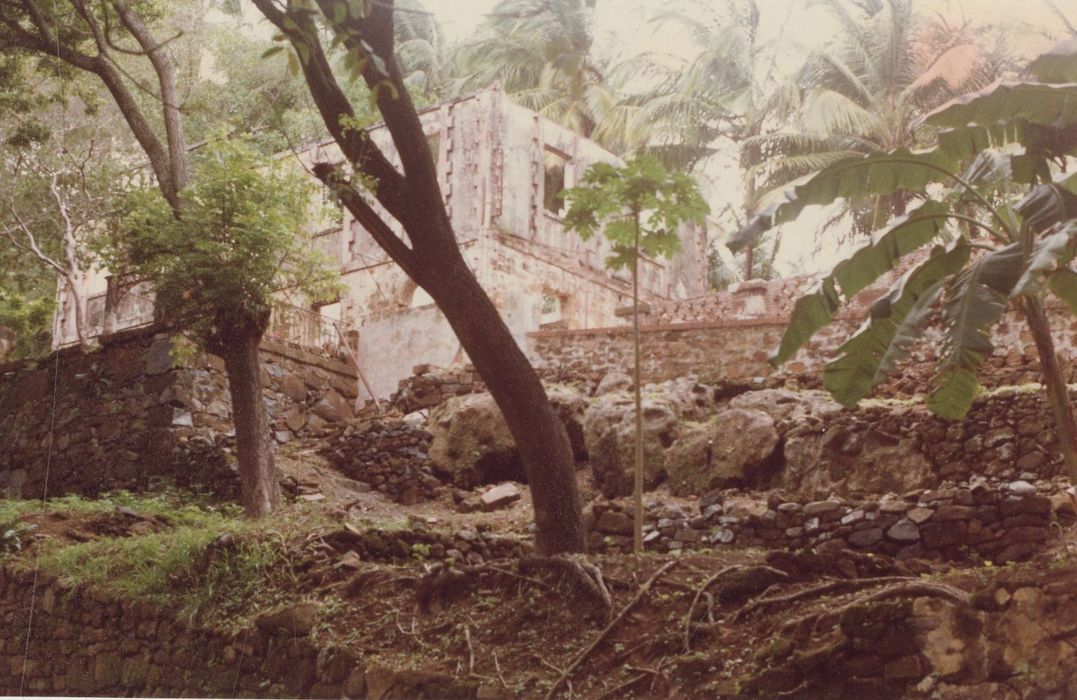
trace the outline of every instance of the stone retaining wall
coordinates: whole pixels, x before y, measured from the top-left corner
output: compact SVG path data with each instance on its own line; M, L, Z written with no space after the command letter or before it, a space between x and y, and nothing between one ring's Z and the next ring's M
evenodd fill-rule
M109 489L146 487L152 478L166 476L182 483L200 481L213 488L226 488L235 481L230 468L231 407L222 362L213 356L202 356L178 367L171 355L171 336L150 329L118 334L104 340L102 348L87 353L72 348L38 361L14 363L0 367L0 494L22 498L40 497L45 490L47 473L49 496L70 492L92 495ZM269 341L263 345L263 388L275 438L282 443L296 436L317 433L330 424L352 418L356 388L354 371L347 365Z
M645 514L644 545L659 552L726 546L752 546L794 550L836 540L853 549L906 559L917 558L956 560L975 558L1001 563L1026 560L1046 547L1056 519L1072 524L1075 512L1068 498L1048 481L993 483L981 478L955 487L925 490L864 500L832 499L818 501L786 500L773 493L765 507L734 492L717 493L701 498L699 513L689 513L680 508L653 504ZM596 551L631 551L632 506L625 500L594 503L587 515L591 546Z
M335 429L325 436L321 451L335 468L347 476L388 495L396 501L405 505L411 505L436 497L441 489L442 482L433 474L428 452L432 437L429 432L402 419L389 417L344 425Z
M472 365L448 368L424 364L414 367L412 375L400 381L398 389L389 399L390 406L404 414L437 406L454 397L484 391L485 386Z
M842 314L830 325L820 330L806 347L778 371L767 362L770 351L778 345L788 321L788 316L759 316L748 318L709 317L712 320L647 324L641 330L641 370L645 383L696 375L702 382L715 384L771 378L771 383L796 385L807 388L818 388L820 370L836 348L861 325L863 314ZM629 372L632 366L633 350L631 329L626 326L583 330L544 330L529 334L530 349L544 379L594 387L607 372ZM987 359L982 377L986 386L1018 385L1040 381L1036 349L1024 322L1011 313L993 330L994 353ZM930 385L937 343L928 342L916 347L900 373L877 389L876 396L911 396L924 393ZM1068 382L1077 383L1077 318L1061 304L1048 307L1054 338Z
M177 697L191 695L262 697L294 696L340 697L353 667L333 662L332 655L303 638L275 638L253 633L231 637L216 631L190 627L178 621L170 611L143 604L116 601L83 589L70 589L39 575L34 594L34 574L0 567L0 695L112 695ZM29 640L27 636L32 594L36 597Z

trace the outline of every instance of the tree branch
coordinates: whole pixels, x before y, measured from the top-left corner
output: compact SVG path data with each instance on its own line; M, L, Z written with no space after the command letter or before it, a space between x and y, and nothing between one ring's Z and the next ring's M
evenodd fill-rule
M319 7L337 35L343 37L345 47L361 58L371 53L382 62L384 73L375 60L367 60L362 71L363 78L374 97L398 151L410 189L414 194L437 204L442 216L447 216L444 211L443 200L436 177L436 169L421 122L404 81L394 54L393 0L385 0L373 5L369 15L361 20L352 18L350 14L340 23L336 22L332 10L332 0L317 0Z
M355 168L377 181L376 198L394 217L403 222L406 218L409 205L404 178L373 142L364 130L347 123L355 120L354 110L333 74L309 14L287 13L279 8L272 0L252 0L256 7L287 37L299 56L301 66L312 97L327 128L341 149L344 156Z
M317 163L313 169L315 175L338 196L341 202L374 239L393 259L410 278L416 279L417 267L414 258L414 251L405 244L391 229L371 206L364 200L354 185L342 179L337 169L326 163Z
M170 174L171 172L173 189L178 193L187 185L187 154L181 119L179 112L179 103L173 66L163 52L163 44L159 43L137 14L133 12L125 0L113 0L112 4L116 10L120 20L132 35L146 54L157 76L160 90L166 135L168 143Z

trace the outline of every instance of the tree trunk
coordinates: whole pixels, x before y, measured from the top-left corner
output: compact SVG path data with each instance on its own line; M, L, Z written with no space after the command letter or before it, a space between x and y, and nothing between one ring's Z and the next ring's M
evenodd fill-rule
M643 443L641 389L639 309L639 292L638 273L640 249L639 244L640 236L639 215L638 211L635 216L634 246L632 268L633 290L634 394L635 411L634 480L633 498L634 502L633 552L640 555L643 551L643 506L642 502L643 482Z
M1059 446L1071 484L1077 487L1077 426L1065 379L1060 369L1043 303L1040 299L1028 298L1024 304L1024 312L1038 352L1047 397L1054 415Z
M269 423L262 393L259 351L260 335L249 334L235 338L219 353L225 363L233 411L242 503L248 517L260 517L271 513L282 501L269 439Z
M585 539L576 484L575 463L566 431L554 411L537 374L521 350L493 304L457 250L445 250L439 265L425 264L420 267L437 272L434 279L418 280L441 309L501 411L519 452L531 490L536 528L536 548L543 554L585 551Z

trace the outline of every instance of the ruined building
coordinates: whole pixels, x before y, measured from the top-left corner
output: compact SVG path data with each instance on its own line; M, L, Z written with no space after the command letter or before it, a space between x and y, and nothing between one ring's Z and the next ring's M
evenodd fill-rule
M585 243L561 225L565 204L557 195L563 188L573 186L592 162L615 162L617 158L594 143L510 102L502 90L494 88L425 109L420 115L433 152L446 205L465 257L519 342L526 347L529 333L548 328L576 329L604 327L622 323L616 313L630 302L631 285L628 273L611 273L603 267L611 247L600 235ZM333 225L315 235L314 242L338 262L345 289L339 301L318 309L285 306L276 315L269 334L276 339L336 351L345 346L378 398L387 397L418 363L448 365L467 361L458 341L432 300L397 267L346 210ZM699 296L705 292L705 227L686 226L682 231L682 252L671 261L643 259L640 270L642 298L650 304ZM88 276L90 336L152 323L152 293L142 285L123 285L116 277ZM76 342L68 301L62 299L53 337L58 347ZM341 158L334 143L312 145L300 155L308 162ZM369 132L391 160L399 162L386 127L377 125Z

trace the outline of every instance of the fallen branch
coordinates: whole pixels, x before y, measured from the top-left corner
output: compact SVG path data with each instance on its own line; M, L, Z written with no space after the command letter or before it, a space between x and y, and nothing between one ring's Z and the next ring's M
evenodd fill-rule
M471 640L470 630L470 626L465 626L465 639L467 644L468 654L468 673L469 677L474 675L474 652Z
M643 584L634 596L588 646L578 653L550 688L545 696L546 700L550 700L563 683L569 682L569 678L573 672L606 638L619 623L640 601L658 579L677 564L679 560L675 559L664 564Z
M626 681L604 692L597 696L596 700L602 700L608 697L621 697L621 692L635 685L648 677L648 673L640 673Z

